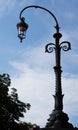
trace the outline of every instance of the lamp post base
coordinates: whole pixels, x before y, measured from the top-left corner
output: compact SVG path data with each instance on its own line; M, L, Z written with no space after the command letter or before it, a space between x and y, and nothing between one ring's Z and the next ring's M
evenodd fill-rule
M73 125L72 124L68 122L69 118L67 114L60 110L53 110L53 111L50 115L50 119L49 117L48 121L46 125L46 128L73 128Z

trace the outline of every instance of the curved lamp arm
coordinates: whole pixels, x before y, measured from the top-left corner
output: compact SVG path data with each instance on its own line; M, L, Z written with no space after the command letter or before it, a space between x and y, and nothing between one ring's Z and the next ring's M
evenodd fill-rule
M18 34L18 38L19 36L21 43L22 41L26 36L26 32L28 28L28 24L25 22L25 18L21 16L23 15L22 14L26 9L31 8L39 8L48 12L52 17L53 18L54 18L56 25L55 24L56 33L59 33L59 28L60 28L57 20L55 16L52 12L45 8L40 6L34 5L30 5L32 6L27 6L21 10L19 17L19 18L21 22L17 24Z
M45 8L40 6L34 5L30 5L32 6L27 6L21 10L19 17L21 21L22 15L22 14L26 9L31 8L39 8L48 12L54 19L56 23L55 29L56 28L59 32L59 25L57 20L55 16L52 12Z

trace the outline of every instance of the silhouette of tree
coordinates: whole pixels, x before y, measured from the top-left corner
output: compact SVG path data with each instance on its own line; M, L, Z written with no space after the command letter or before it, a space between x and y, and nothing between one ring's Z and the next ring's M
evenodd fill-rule
M29 130L28 125L26 122L21 122L19 125L19 130Z
M30 109L30 105L29 103L27 104L19 100L17 92L18 91L14 88L11 89L11 94L9 94L9 87L11 83L11 80L8 74L4 74L0 75L0 129L3 130L8 130L10 127L10 130L17 130L15 129L19 130L17 129L20 128L19 118L22 117L24 117L24 113L25 113L28 108L28 110Z

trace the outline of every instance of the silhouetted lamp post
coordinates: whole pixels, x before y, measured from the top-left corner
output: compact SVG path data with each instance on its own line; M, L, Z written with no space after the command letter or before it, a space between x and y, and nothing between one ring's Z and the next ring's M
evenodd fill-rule
M56 79L55 82L55 95L53 95L54 97L55 102L54 109L50 115L50 116L46 125L46 127L57 128L69 128L74 126L72 124L68 122L69 119L67 114L63 112L63 97L64 95L62 93L61 78L61 71L62 73L61 66L61 56L60 58L61 54L60 54L62 49L64 51L69 51L71 49L71 45L70 42L66 41L64 41L60 43L60 39L62 36L63 35L59 32L59 28L60 28L57 20L55 16L52 12L45 8L40 6L32 5L30 6L28 6L23 9L22 10L20 13L19 17L21 22L17 24L18 34L18 38L19 36L21 43L22 41L26 36L26 32L28 28L28 24L25 22L25 18L21 16L23 15L22 14L26 9L31 8L37 8L47 11L52 17L55 21L56 25L55 24L56 33L53 34L54 40L55 38L55 43L50 43L45 46L45 52L50 53L54 51L55 49L55 67L54 65L55 79Z

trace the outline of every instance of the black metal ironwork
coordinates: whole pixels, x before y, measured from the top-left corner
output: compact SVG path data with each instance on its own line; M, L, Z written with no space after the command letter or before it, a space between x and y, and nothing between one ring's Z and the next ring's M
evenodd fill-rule
M40 6L34 5L30 5L32 6L27 6L21 10L19 17L21 21L22 15L22 14L26 9L31 8L39 8L48 12L54 19L56 23L55 29L56 27L58 31L59 27L59 25L57 20L55 16L52 12L45 8Z
M55 64L54 68L55 76L55 95L52 96L54 96L55 104L54 109L50 115L50 119L49 117L47 124L46 123L46 127L57 128L69 128L73 127L73 125L67 121L69 120L69 119L67 114L63 112L63 97L64 95L62 93L61 76L62 71L61 67L62 69L61 64L61 57L60 59L61 53L60 55L61 51L61 49L64 51L69 51L71 49L71 45L70 42L66 41L64 41L60 43L60 39L62 36L61 32L60 34L59 32L59 28L60 28L57 20L55 16L52 12L45 8L40 6L34 5L30 5L32 6L27 6L21 11L19 17L21 21L22 17L22 14L26 9L31 8L39 8L48 12L52 17L53 18L54 18L56 24L55 26L56 32L53 36L55 40L55 43L50 43L45 46L45 52L49 53L53 53L51 52L55 51Z

